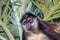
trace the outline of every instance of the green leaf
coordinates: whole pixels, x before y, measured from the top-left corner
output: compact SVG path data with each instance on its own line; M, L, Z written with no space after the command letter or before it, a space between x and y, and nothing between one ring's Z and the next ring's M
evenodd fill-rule
M33 1L33 0L31 1L43 12L44 16L44 17L48 14L48 10L44 4L37 1Z
M51 7L50 11L47 16L48 17L43 18L45 19L42 19L48 21L51 15L52 16L56 10L60 7L60 1L58 4L53 6L54 7Z
M56 19L56 18L60 18L60 13L58 13L49 18L49 20Z

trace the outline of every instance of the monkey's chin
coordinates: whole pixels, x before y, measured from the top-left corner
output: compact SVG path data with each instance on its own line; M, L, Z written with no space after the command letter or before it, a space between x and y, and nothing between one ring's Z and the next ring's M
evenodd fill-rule
M24 29L25 32L29 32L29 30L28 29Z

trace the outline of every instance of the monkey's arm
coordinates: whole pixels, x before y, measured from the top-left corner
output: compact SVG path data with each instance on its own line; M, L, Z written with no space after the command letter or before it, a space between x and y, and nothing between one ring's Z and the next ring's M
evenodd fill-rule
M43 32L44 33L49 37L53 39L54 40L60 40L60 35L58 34L52 29L50 24L46 22L41 21L40 24L40 28Z

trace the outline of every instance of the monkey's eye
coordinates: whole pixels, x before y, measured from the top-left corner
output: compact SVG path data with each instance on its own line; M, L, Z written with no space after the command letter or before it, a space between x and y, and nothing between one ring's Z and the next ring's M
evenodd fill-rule
M33 20L32 19L32 18L28 18L28 20L31 24Z
M24 23L26 22L26 19L25 19L21 22Z

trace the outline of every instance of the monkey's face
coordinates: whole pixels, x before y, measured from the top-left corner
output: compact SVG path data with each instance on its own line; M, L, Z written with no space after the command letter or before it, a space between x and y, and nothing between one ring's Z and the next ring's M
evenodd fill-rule
M38 26L38 23L37 18L30 17L26 17L28 18L23 19L21 23L23 28L23 30L25 30L27 32L32 30L36 30Z

